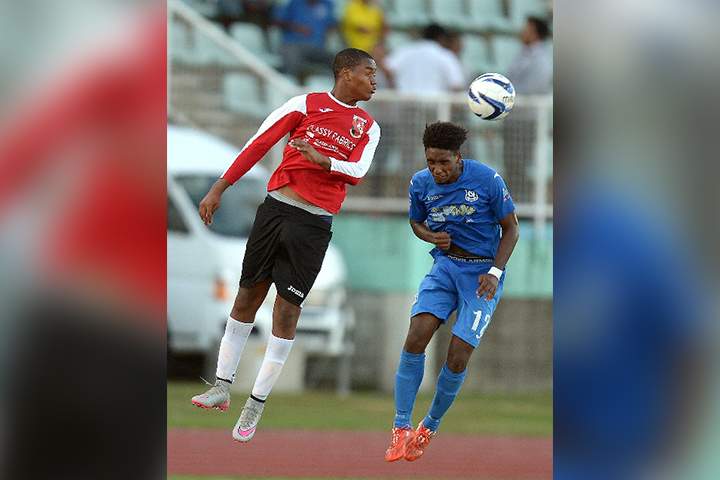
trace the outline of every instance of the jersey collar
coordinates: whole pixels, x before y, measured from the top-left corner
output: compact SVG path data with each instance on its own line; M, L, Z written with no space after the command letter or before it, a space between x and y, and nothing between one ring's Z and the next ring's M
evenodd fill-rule
M355 106L347 104L339 100L335 97L333 96L331 92L326 92L329 97L337 103L347 108L358 108L358 106L356 104Z

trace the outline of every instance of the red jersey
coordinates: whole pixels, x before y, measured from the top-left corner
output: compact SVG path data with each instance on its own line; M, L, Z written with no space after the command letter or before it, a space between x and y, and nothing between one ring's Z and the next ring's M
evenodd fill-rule
M282 161L269 180L268 191L273 191L287 185L307 201L333 214L339 211L346 194L346 184L356 185L368 171L380 138L380 128L370 115L361 108L343 103L327 92L301 95L294 97L269 115L261 125L258 131L245 145L235 160L222 177L232 184L240 178L267 153L269 149L289 132L290 140L304 139L320 153L332 159L330 172L308 160L297 150L289 145L285 146Z

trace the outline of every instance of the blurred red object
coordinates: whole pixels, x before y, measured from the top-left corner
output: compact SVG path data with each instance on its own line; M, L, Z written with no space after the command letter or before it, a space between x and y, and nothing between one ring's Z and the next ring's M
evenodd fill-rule
M60 186L60 193L54 192L51 211L42 213L43 222L32 233L42 239L35 250L33 265L39 265L39 277L53 286L79 291L93 299L164 318L166 263L165 249L166 55L166 14L164 6L149 17L146 11L141 23L125 33L119 48L107 48L61 73L62 78L15 109L13 118L6 118L0 137L0 233L5 225L9 212L45 190L45 185Z

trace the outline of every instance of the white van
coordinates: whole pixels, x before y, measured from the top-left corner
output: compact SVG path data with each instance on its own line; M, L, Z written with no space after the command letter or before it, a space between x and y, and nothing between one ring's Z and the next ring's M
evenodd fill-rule
M212 226L205 226L198 215L198 205L211 186L235 158L239 149L211 135L194 129L169 126L167 134L167 190L168 194L167 279L168 348L173 353L205 353L214 366L216 351L238 288L246 242L258 207L265 197L269 172L258 164L224 193L220 209L214 214ZM333 356L350 353L349 334L354 323L354 316L346 301L346 267L339 252L331 243L318 277L304 304L297 331L297 338L306 352ZM266 338L271 330L272 307L276 291L272 288L257 314L253 334Z

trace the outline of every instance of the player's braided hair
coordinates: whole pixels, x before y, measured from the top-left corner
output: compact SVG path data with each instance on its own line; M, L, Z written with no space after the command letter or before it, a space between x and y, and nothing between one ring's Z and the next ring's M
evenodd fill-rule
M354 48L347 48L337 53L334 59L333 66L333 73L336 78L342 69L347 67L352 68L360 64L363 60L368 59L373 60L373 57L368 53L362 50Z
M450 122L436 122L426 126L423 136L423 144L425 149L430 148L436 148L458 152L461 146L466 140L468 132L462 126L454 124Z

